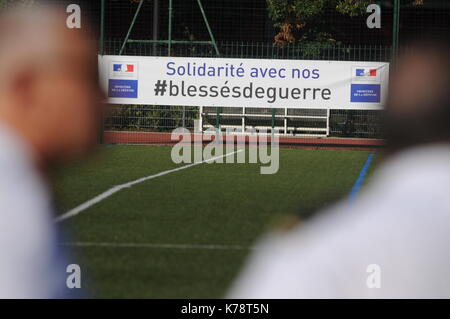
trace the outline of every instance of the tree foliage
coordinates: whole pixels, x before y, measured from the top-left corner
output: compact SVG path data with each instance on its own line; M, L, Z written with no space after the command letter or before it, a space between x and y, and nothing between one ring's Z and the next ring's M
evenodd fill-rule
M325 20L325 13L334 11L351 17L363 15L371 0L267 0L269 15L273 22L275 27L279 28L279 32L275 37L275 43L281 45L298 41L313 43L323 43L335 41L330 25Z
M333 32L333 22L328 18L334 14L346 16L350 18L361 16L366 14L367 6L375 1L371 0L267 0L269 16L273 22L274 26L279 29L279 33L275 37L275 44L282 45L299 41L306 43L322 44L336 41ZM422 5L425 0L410 0L413 5Z

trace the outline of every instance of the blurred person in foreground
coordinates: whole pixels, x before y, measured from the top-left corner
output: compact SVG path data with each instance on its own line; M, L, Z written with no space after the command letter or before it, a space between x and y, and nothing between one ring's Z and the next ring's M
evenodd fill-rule
M65 280L69 274L65 273L67 266L57 245L56 225L53 221L52 195L49 189L48 176L51 169L59 164L83 154L95 145L102 97L98 84L96 51L81 31L66 29L66 16L57 8L37 6L29 9L11 9L0 13L0 242L0 298L56 298L70 296Z
M411 51L400 58L391 79L390 96L386 112L386 130L388 149L383 162L354 201L344 201L322 212L316 217L285 232L272 233L264 238L240 275L229 293L230 298L450 298L450 81L450 47L433 40L424 40L414 44Z

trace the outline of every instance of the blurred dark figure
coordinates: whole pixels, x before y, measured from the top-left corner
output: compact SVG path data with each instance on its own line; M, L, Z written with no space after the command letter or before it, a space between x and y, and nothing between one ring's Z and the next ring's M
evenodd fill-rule
M348 111L344 125L344 136L354 136L355 127L354 122L354 115L352 111Z
M0 18L0 246L0 298L41 298L64 297L68 295L65 273L67 265L62 260L56 244L56 235L53 212L47 178L50 169L63 162L83 154L95 145L101 107L102 96L98 84L96 51L81 31L69 30L66 26L66 18L64 9L36 6L29 9L13 9L1 13Z
M411 50L405 53L398 63L396 72L391 80L391 93L388 107L386 111L386 133L390 153L397 152L408 148L431 143L450 143L450 45L443 40L447 37L435 36L413 42Z
M442 44L446 36L414 43L410 50L400 57L391 81L390 97L386 113L386 133L388 141L388 154L370 181L354 201L344 201L320 214L314 219L287 232L273 233L266 237L232 288L229 297L238 298L450 298L450 163L450 50L447 44Z

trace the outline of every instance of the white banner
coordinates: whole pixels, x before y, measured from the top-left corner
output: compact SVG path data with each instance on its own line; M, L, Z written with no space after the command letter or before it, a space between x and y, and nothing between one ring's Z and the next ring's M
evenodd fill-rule
M107 93L109 103L118 104L173 105L198 106L293 108L365 109L380 109L384 106L387 95L389 75L389 63L381 62L318 61L290 60L195 58L113 56L100 56L99 61L102 86Z

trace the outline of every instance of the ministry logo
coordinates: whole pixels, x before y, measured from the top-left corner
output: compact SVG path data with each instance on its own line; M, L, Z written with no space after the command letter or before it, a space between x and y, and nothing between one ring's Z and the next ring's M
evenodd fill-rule
M357 66L352 68L351 93L350 101L353 103L380 103L381 99L381 76L382 70L374 66Z
M134 99L138 98L138 62L111 62L110 67L108 87L108 97L113 98L130 98Z

